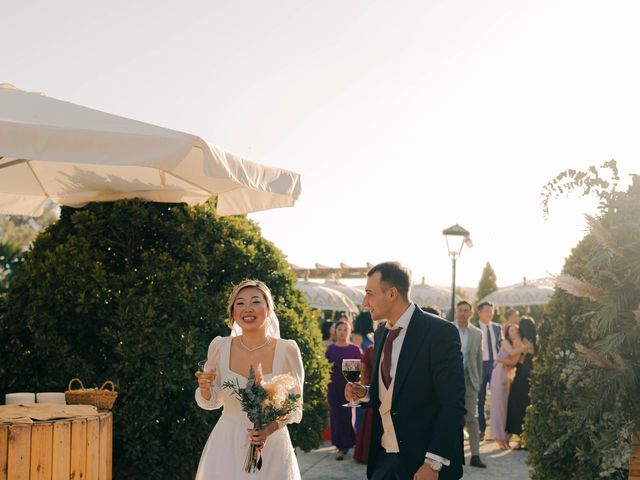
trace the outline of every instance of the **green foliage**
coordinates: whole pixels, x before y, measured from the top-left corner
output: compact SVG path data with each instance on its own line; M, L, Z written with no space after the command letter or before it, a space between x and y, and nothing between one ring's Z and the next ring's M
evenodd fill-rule
M525 421L526 440L529 451L528 463L533 469L532 479L537 480L561 480L597 478L604 453L597 434L605 425L605 420L581 424L577 423L578 410L577 397L584 394L584 389L567 384L566 372L571 361L577 357L574 344L580 342L589 345L596 340L598 333L588 320L596 305L588 300L575 297L561 290L557 290L546 309L545 319L538 328L540 350L534 361L534 367L531 379L531 403ZM563 273L591 280L593 272L587 265L597 246L594 239L588 236L573 250L564 267ZM617 419L610 419L615 424Z
M327 413L325 396L328 373L320 332L301 293L294 288L295 279L289 271L284 255L261 236L257 225L243 217L217 218L207 207L191 208L184 205L124 201L94 204L79 210L63 208L60 220L38 236L10 287L0 324L0 391L63 391L71 377L79 377L89 385L99 385L108 378L114 381L120 394L114 408L114 478L191 479L202 448L220 413L200 410L194 400L196 363L205 356L212 337L229 334L225 321L226 302L233 285L248 277L265 280L272 290L283 337L298 341L305 369L303 422L289 427L293 442L307 451L319 444Z
M266 389L258 382L256 382L256 371L250 366L249 376L245 385L241 386L238 379L228 380L223 383L223 388L230 389L240 402L243 411L247 413L248 418L253 424L255 429L259 429L270 423L288 415L298 409L299 394L288 393L281 404L277 404L267 401L269 396Z
M12 277L22 260L22 251L19 245L11 242L0 242L0 292L5 292L9 285Z
M476 294L476 300L479 301L486 297L488 295L498 290L497 282L497 278L495 272L491 266L489 262L487 262L483 270L482 275L479 282L478 287Z
M615 160L611 160L604 163L599 170L594 166L589 167L587 172L570 169L562 172L544 186L542 194L542 201L541 205L545 216L549 215L549 204L550 200L577 190L581 191L582 196L594 195L600 199L600 210L606 209L616 195L619 178L619 172ZM603 178L608 170L609 180Z
M640 427L640 413L637 399L640 395L640 321L635 313L640 302L640 183L636 176L634 183L625 194L612 190L600 195L602 217L591 220L591 231L574 250L564 266L563 273L586 283L595 289L597 301L585 297L586 291L575 290L579 297L557 289L547 309L544 322L539 330L541 350L535 361L531 384L531 405L526 419L525 430L530 454L527 462L533 467L533 480L543 480L597 478L626 479L631 434ZM591 184L587 177L580 176L585 192ZM594 185L602 187L601 176L594 175ZM614 162L606 166L618 174Z

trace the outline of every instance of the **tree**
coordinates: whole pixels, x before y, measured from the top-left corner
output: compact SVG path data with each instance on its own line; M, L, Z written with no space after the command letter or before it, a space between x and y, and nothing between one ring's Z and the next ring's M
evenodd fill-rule
M478 302L480 301L488 295L498 290L496 274L495 273L489 262L487 262L483 270L481 278L479 282L478 287L476 294L476 298Z
M196 386L193 374L198 360L205 358L209 342L215 335L229 335L225 322L227 298L233 286L246 277L264 279L272 290L283 337L297 340L305 367L303 423L289 427L293 442L307 451L319 445L327 414L326 395L328 368L319 330L301 293L294 288L295 281L281 252L262 237L256 224L241 216L219 218L207 207L193 208L180 204L164 204L136 201L93 204L79 210L63 208L60 220L37 237L10 286L0 323L0 391L63 391L71 377L79 377L90 385L99 385L108 378L116 383L119 395L114 408L114 478L192 479L200 453L220 411L206 412L196 407L193 396Z
M640 298L640 178L636 176L627 192L616 191L617 167L614 162L607 162L602 168L610 170L613 181L604 180L603 172L592 167L586 172L564 171L545 188L547 205L549 197L579 189L584 194L596 193L600 201L598 218L587 216L590 232L574 250L563 268L563 274L558 280L559 287L549 304L540 333L542 347L533 371L531 394L532 404L527 416L525 428L530 454L528 462L534 469L534 480L593 478L625 479L632 433L640 428L640 408L637 400L640 396L640 315L638 309Z
M6 291L13 275L22 259L22 250L18 244L7 242L0 242L0 292Z

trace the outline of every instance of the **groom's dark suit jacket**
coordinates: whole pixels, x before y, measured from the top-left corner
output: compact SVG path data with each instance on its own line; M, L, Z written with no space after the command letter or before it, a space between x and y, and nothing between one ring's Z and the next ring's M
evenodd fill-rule
M440 471L439 480L457 480L462 477L463 445L462 431L465 413L464 400L465 389L461 345L458 331L452 323L421 310L416 306L406 331L395 374L395 384L392 396L391 413L400 452L400 461L409 480L423 463L427 452L449 459L451 464ZM369 406L374 409L371 441L367 473L369 479L372 475L376 459L385 452L381 444L383 429L379 411L380 403L378 387L381 356L387 331L382 323L375 333L374 361Z

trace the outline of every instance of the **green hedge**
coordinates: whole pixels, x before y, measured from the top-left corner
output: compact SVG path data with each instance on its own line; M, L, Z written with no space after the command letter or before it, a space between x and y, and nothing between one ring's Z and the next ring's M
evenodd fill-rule
M224 323L226 302L232 286L248 276L266 281L273 293L283 337L295 339L301 349L306 373L303 423L290 427L293 443L307 451L319 445L327 414L325 395L329 371L317 323L300 292L296 290L284 256L273 244L262 238L258 227L244 217L217 218L208 207L193 208L180 204L162 204L133 201L122 202L94 204L80 210L63 208L60 220L38 237L11 283L0 319L0 393L15 391L62 391L71 377L81 377L90 387L112 378L120 394L114 409L114 478L188 479L192 476L207 437L219 415L198 409L193 398L196 383L193 374L198 360L205 358L209 342L215 335L229 335Z
M640 302L640 179L636 176L630 189L623 193L610 189L599 192L601 217L592 220L591 232L579 243L565 263L563 273L589 285L568 287L576 296L557 289L547 309L544 322L539 330L541 350L535 361L531 381L531 401L525 424L526 441L530 451L528 462L533 469L533 480L626 479L631 435L640 425L638 401L640 394L640 318L633 316ZM561 174L557 179L569 179L569 188L583 188L586 195L594 185L605 189L611 186L598 176L598 170L590 169L587 173L571 171ZM616 179L617 171L612 163Z
M567 381L568 368L576 356L574 342L592 345L598 337L598 332L594 330L588 315L596 308L592 301L572 296L561 290L557 290L546 309L545 318L538 330L540 350L535 360L531 380L531 403L525 421L526 444L529 450L528 463L533 469L532 480L551 480L592 479L599 478L600 465L605 461L604 456L608 453L599 440L598 432L604 428L606 422L619 422L619 418L602 418L601 422L592 422L584 426L578 423L579 396L585 395L584 386L569 385ZM563 273L587 279L593 278L593 273L588 266L597 246L593 238L589 235L575 248L565 264Z

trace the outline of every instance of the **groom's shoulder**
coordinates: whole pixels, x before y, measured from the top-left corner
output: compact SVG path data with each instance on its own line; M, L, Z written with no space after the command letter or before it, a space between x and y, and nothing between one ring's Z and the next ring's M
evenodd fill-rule
M433 314L417 309L416 313L422 324L427 327L434 330L436 332L444 332L448 331L457 333L457 329L453 323L443 318Z

